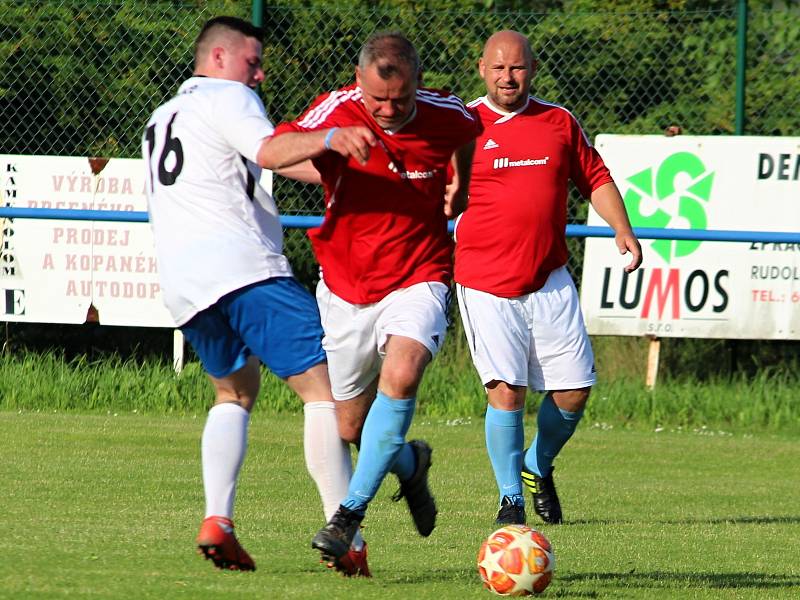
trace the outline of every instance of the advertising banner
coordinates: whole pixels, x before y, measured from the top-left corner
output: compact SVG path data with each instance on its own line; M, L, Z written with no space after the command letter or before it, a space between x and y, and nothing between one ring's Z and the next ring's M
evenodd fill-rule
M162 302L150 223L140 223L37 219L2 219L2 241L0 245L0 313L2 320L25 322L84 323L93 305L99 323L107 325L174 327L174 322ZM5 156L0 156L3 179L3 205L9 207L130 211L147 211L142 161L137 159L90 159L79 157Z
M623 273L629 257L620 257L612 238L590 238L586 240L581 289L581 304L590 334L677 337L758 339L800 339L800 244L784 243L641 240L644 256L643 267L631 274ZM800 232L800 137L646 136L599 135L595 143L617 183L634 227L782 232ZM590 208L588 225L605 225L604 221Z

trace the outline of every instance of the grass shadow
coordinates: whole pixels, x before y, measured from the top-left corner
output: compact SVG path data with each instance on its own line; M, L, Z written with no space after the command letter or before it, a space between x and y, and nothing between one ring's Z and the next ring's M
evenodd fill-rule
M784 524L800 524L800 516L732 516L734 517L716 518L693 518L673 520L664 520L658 522L671 525L720 524L746 524L761 525Z
M765 525L780 524L787 525L800 524L800 516L787 515L783 516L740 516L703 518L666 519L655 521L662 524L671 525L706 525L735 524ZM564 528L574 526L590 525L595 526L622 526L639 524L643 521L627 519L576 519L563 522L560 527ZM531 527L537 528L544 525L534 523Z
M582 573L562 575L557 578L563 583L591 581L604 583L609 587L671 589L678 587L701 589L748 589L755 590L800 588L800 576L759 573L754 572L716 573L688 573L661 571L639 572L634 571L626 573Z
M599 525L604 526L614 526L633 525L640 524L642 521L626 519L570 519L562 522L558 527L562 527L562 528L574 526L590 525L595 526ZM536 529L547 526L541 523L535 523L530 526Z
M462 582L467 581L474 581L477 586L481 585L477 572L471 569L457 568L451 568L411 575L397 575L392 577L388 574L381 574L380 585L400 585ZM547 592L548 596L579 598L599 598L599 593L592 591L582 591L565 589L551 586Z

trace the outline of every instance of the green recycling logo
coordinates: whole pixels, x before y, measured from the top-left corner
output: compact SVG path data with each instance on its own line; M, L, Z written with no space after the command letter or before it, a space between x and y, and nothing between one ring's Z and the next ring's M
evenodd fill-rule
M655 172L651 167L633 175L626 180L631 187L624 194L624 201L633 227L665 228L671 226L693 229L705 229L707 225L705 205L709 202L714 176L714 172L707 172L705 166L699 157L689 152L678 152L667 157ZM692 240L663 240L653 240L651 246L668 264L672 258L688 256L700 246L701 242Z

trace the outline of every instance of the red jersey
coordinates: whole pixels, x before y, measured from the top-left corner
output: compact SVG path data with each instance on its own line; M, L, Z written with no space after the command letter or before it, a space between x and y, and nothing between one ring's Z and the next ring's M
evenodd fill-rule
M276 135L289 131L303 132L334 127L367 126L379 141L371 150L369 159L365 165L330 150L312 161L321 175L326 201L326 214L321 227L309 230L308 234L327 286L338 296L354 304L375 303L395 290L425 281L449 283L452 276L452 242L447 231L447 220L443 210L447 167L454 151L477 135L479 126L477 120L457 97L445 92L423 88L416 91L416 115L396 132L384 131L365 109L359 87L353 85L319 96L307 111L293 122L281 124L276 130Z
M485 96L470 103L483 125L483 130L477 139L471 179L468 208L459 219L456 227L455 280L462 285L502 297L514 297L533 292L542 287L551 271L566 264L568 257L565 233L567 212L568 180L572 180L584 197L590 197L592 191L604 184L613 181L607 168L571 113L562 107L530 97L525 108L508 114L492 107Z

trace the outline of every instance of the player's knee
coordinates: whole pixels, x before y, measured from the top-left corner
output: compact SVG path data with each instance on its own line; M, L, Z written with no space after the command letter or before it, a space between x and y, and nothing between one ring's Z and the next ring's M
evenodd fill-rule
M351 421L344 421L346 422L339 421L338 425L339 435L342 440L346 442L358 445L360 443L361 433L363 426L363 422Z
M511 385L499 380L491 380L486 386L489 404L496 409L510 411L519 410L524 408L527 391L526 386L519 386Z
M413 364L404 364L402 365L396 365L389 369L384 369L381 373L379 385L380 391L392 398L410 398L416 395L420 382L424 368Z
M215 402L216 405L228 403L237 404L250 413L255 403L255 398L250 396L222 393L218 393Z
M586 388L571 390L565 390L552 392L553 400L558 408L572 412L577 412L584 409L588 401L591 390L591 386Z
M489 404L495 409L507 411L514 411L522 409L525 403L524 398L519 398L514 394L508 393L506 394L502 394L495 396L489 398Z

